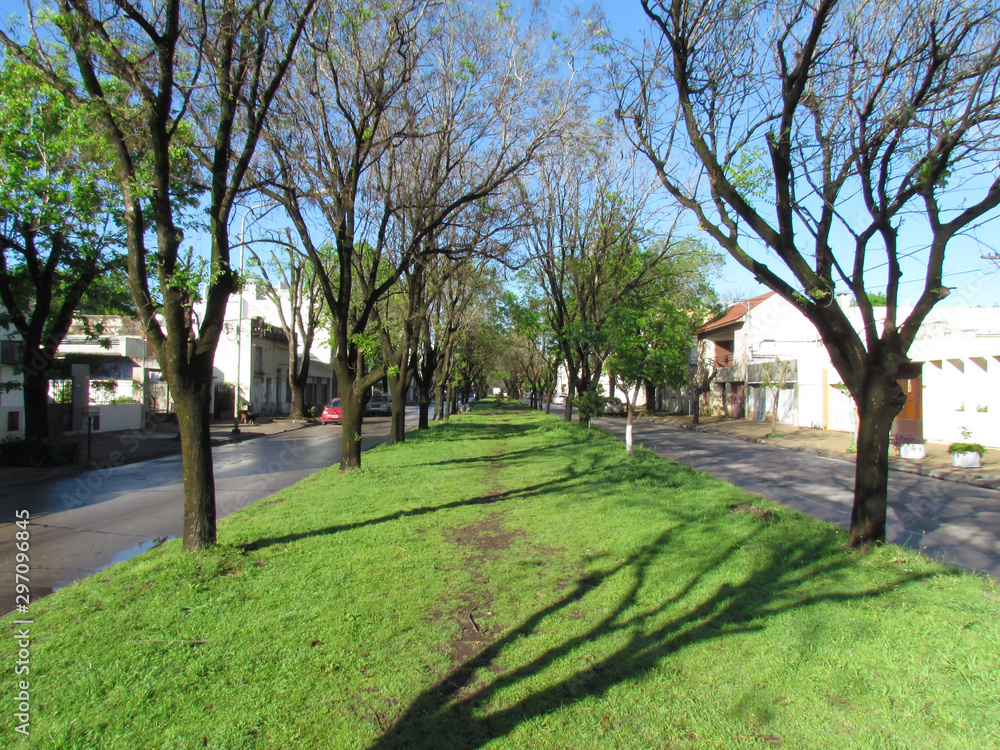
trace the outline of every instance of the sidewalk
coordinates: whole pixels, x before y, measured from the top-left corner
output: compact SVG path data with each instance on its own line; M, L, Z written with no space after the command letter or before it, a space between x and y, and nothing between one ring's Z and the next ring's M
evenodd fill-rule
M856 454L847 452L851 437L849 433L779 424L777 428L778 437L765 437L773 432L771 422L729 419L720 417L701 417L700 425L693 425L691 416L654 414L638 418L659 422L673 427L727 435L738 439L850 461L856 461ZM890 455L890 470L900 471L992 489L1000 489L1000 449L989 449L983 459L982 467L977 469L953 468L948 450L948 444L927 442L926 447L927 458L918 461L901 459L894 455Z
M91 438L91 459L87 458L87 434L67 435L61 439L78 442L81 446L81 459L78 463L57 467L34 468L26 467L0 467L0 484L11 485L70 476L85 471L138 462L180 453L179 429L175 421L164 421L151 424L148 429L111 432L94 432ZM213 446L300 429L322 424L318 422L295 421L283 416L257 418L257 424L239 426L239 434L233 434L233 419L211 421L211 440Z

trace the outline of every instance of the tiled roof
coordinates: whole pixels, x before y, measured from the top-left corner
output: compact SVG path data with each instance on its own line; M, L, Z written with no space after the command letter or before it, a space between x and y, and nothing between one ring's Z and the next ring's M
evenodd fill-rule
M775 294L774 290L748 300L737 303L729 308L720 316L708 322L699 329L699 334L703 334L729 325L738 322L751 310Z

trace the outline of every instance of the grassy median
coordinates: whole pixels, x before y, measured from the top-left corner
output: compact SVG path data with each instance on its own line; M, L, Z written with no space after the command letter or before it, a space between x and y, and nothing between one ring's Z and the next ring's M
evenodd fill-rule
M618 440L525 409L490 405L364 456L365 469L345 476L328 469L221 522L218 548L185 556L176 541L55 594L32 607L29 742L14 732L11 701L5 711L1 747L72 749L247 748L776 748L1000 748L1000 589L988 581L946 569L909 551L889 546L865 556L843 550L844 533L639 449L629 457ZM18 646L9 636L0 642L4 664L14 665Z

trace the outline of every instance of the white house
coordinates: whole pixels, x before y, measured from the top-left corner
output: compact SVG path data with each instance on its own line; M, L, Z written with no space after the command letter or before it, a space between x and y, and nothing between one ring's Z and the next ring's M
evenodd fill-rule
M704 397L701 410L734 418L766 419L774 412L774 398L768 394L776 384L781 386L777 409L781 423L845 431L855 430L856 411L815 329L794 306L772 292L733 305L721 316L703 326L699 333L699 356L718 366L711 394ZM901 375L900 382L908 394L908 401L893 430L938 442L961 441L963 429L970 430L974 442L1000 447L1000 339L1000 308L937 307L931 311L909 351L911 363ZM861 328L861 312L850 307L849 296L838 298L857 328ZM881 324L885 308L876 308L876 321Z
M241 408L245 407L258 414L289 413L291 406L291 395L288 383L288 340L280 326L280 318L276 304L263 294L246 293L229 298L223 332L216 352L214 365L217 388L222 383L239 384ZM326 332L320 330L312 347L309 377L305 390L305 404L323 405L338 393L332 362L332 352ZM287 293L281 297L287 321L289 315L288 298ZM232 411L232 407L226 403L224 410Z

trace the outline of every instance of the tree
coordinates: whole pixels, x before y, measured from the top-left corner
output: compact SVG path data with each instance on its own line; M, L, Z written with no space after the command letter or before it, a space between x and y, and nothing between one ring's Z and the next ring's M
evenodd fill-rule
M314 0L280 5L217 0L194 5L175 0L147 4L57 1L57 13L32 18L31 30L46 30L24 46L2 31L0 37L8 52L33 68L77 108L90 112L113 157L113 179L120 193L128 250L128 283L146 339L153 348L176 405L181 440L185 499L183 549L199 549L216 542L214 478L210 443L209 418L214 355L223 326L227 301L240 282L230 262L229 220L259 138L260 129L283 78ZM203 197L212 247L202 279L181 251L184 224L190 207ZM205 312L199 322L192 309L204 290ZM155 251L146 245L155 239ZM204 196L195 194L204 185Z
M309 377L312 347L322 320L322 297L320 285L311 260L290 239L282 241L272 238L270 242L279 244L281 252L274 250L266 260L252 249L253 265L260 274L263 291L275 306L281 327L288 341L288 382L291 393L290 412L293 418L302 418L305 414L305 389ZM272 282L271 275L276 277L278 284Z
M633 422L639 391L645 381L653 381L673 387L680 387L686 379L690 344L690 316L674 307L665 295L650 304L620 304L611 311L609 322L611 353L608 364L625 386L626 394L630 388L633 394L627 399L626 450L631 453L633 448Z
M564 419L571 420L574 398L589 392L588 404L597 398L591 384L600 378L608 346L603 324L611 307L623 299L649 294L673 248L665 233L655 230L655 209L649 202L649 180L631 159L619 159L620 145L605 129L579 126L572 139L540 160L534 174L522 184L522 201L528 216L526 238L530 266L546 303L546 318L562 354L569 383Z
M0 317L0 325L13 327L21 337L20 364L23 380L26 438L48 436L48 373L58 348L89 294L92 302L114 296L112 287L124 267L123 236L115 217L120 205L108 181L110 160L107 148L95 134L93 120L87 112L77 109L24 64L8 57L0 74L0 172L0 300L5 308Z
M794 305L817 328L860 413L855 494L849 545L866 546L884 541L890 425L906 399L896 379L918 330L933 306L949 294L943 282L944 255L951 239L992 214L1000 202L1000 180L994 171L1000 106L1000 23L994 3L983 0L905 0L889 7L877 2L779 0L750 4L737 0L642 2L657 36L640 51L622 46L611 67L619 97L617 115L635 146L654 166L667 193L693 214L700 226L756 278ZM906 312L897 306L902 269L919 266L923 284L914 308ZM873 288L872 268L886 278L884 319L877 320L866 290ZM926 243L915 253L904 250L903 225ZM834 296L841 288L853 295L860 322Z
M560 131L561 121L576 99L570 83L558 82L551 74L551 58L541 46L541 18L531 18L525 25L501 12L489 14L475 8L417 0L398 0L373 7L359 2L326 5L307 35L311 56L295 66L295 87L288 89L268 140L273 175L261 191L284 206L318 272L331 319L336 348L334 364L341 390L344 430L341 470L360 467L361 404L369 389L388 374L386 361L369 369L364 352L378 336L368 328L377 308L411 266L443 251L437 240L444 228L515 178L540 148ZM320 217L334 238L336 259L331 274L318 259L312 237L312 216ZM404 210L410 210L408 231L394 235L389 227Z
M760 364L762 375L760 386L763 391L771 396L772 406L772 434L777 434L777 426L779 419L780 396L794 373L791 363L775 357L773 361Z

